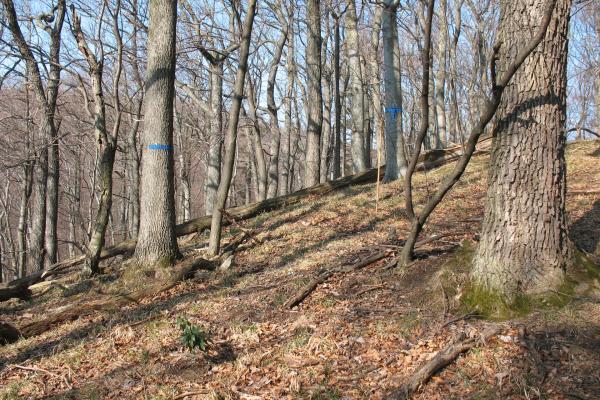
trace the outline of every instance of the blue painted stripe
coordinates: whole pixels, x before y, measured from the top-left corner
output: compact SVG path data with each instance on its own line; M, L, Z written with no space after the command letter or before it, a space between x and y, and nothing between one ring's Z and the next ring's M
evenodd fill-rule
M175 149L173 147L173 146L161 144L151 144L147 146L148 150L162 150L167 151Z

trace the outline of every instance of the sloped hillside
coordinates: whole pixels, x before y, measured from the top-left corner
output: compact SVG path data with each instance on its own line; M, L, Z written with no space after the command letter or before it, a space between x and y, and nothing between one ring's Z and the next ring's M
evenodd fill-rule
M235 252L232 265L214 272L201 271L177 287L110 312L101 312L53 327L49 332L0 348L0 399L119 399L388 399L419 366L448 344L465 336L477 337L489 324L460 304L464 261L478 236L484 198L487 155L476 157L460 183L434 214L421 238L439 237L418 247L418 260L407 269L398 269L391 263L407 228L400 183L381 186L381 200L376 210L374 185L353 186L233 225L228 232L229 239L244 228L258 232ZM600 304L592 295L570 297L565 307L539 311L525 317L500 322L501 333L460 358L431 379L413 396L418 399L483 398L535 399L590 399L600 397ZM586 252L600 254L600 142L573 143L568 150L568 207L573 241ZM110 292L116 294L126 265L116 259L107 262L107 276L78 283L70 276L48 286L29 302L13 300L0 305L3 317L20 326L78 302L85 303ZM190 352L181 345L180 316L209 334L207 351ZM425 201L450 165L419 176L415 181L417 198ZM207 237L201 235L181 239L188 256L202 253ZM312 283L313 290L294 308L288 305ZM388 251L382 260L368 264L360 262L381 251Z

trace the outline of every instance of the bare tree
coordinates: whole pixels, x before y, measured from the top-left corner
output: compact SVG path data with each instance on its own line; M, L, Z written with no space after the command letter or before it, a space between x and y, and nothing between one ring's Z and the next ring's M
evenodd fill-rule
M142 160L140 204L140 226L135 253L137 262L150 264L161 263L172 263L179 255L175 232L174 173L173 144L173 101L174 95L177 0L153 0L150 4L150 18L148 40L148 62L146 75L144 110L144 126L142 138Z
M60 0L50 13L37 16L39 22L50 35L49 70L47 84L45 88L37 61L30 46L23 36L12 0L2 0L5 9L8 25L19 52L26 65L28 80L32 87L38 106L42 109L35 147L34 187L33 198L30 250L34 270L40 270L44 268L47 207L53 224L56 220L58 210L56 202L58 198L54 191L50 193L50 204L47 203L48 155L48 146L55 145L56 135L55 115L61 67L59 63L61 42L61 34L66 6L65 0ZM56 228L54 224L49 229L51 242L56 240ZM50 243L50 250L55 252L55 243ZM57 179L59 172L53 169L53 176Z
M233 99L230 112L228 129L225 140L225 153L223 169L223 175L218 189L212 216L208 253L216 256L220 251L221 230L223 213L222 212L226 204L233 173L236 148L237 134L240 113L244 92L252 32L256 10L256 0L249 0L246 16L243 24L240 45L239 62L236 75Z
M306 49L307 91L307 98L311 100L307 102L307 126L306 157L304 186L309 187L318 184L320 177L320 140L322 131L323 117L323 101L321 83L321 44L322 46L321 27L320 0L307 0L307 23L308 31Z
M98 23L100 27L105 10L111 14L112 18L113 30L117 51L117 58L114 71L113 92L115 115L112 131L108 132L106 124L106 109L103 91L103 78L105 61L104 46L101 38L97 38L98 55L94 54L81 27L81 20L76 11L74 6L71 7L72 15L72 31L80 51L87 62L93 96L94 110L89 110L86 97L86 108L93 121L96 144L101 155L99 164L101 184L101 191L98 209L88 247L88 256L83 271L84 275L90 275L98 273L99 256L104 245L106 231L111 213L113 192L113 170L118 137L121 121L121 115L119 93L119 83L122 69L123 47L119 25L120 1L118 0L114 10L107 9L107 4L103 3ZM85 88L81 88L85 94Z

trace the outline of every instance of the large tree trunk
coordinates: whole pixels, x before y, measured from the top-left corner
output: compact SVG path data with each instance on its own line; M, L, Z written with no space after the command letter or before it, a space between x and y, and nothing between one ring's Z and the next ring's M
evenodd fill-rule
M221 231L223 211L226 204L232 178L234 166L239 118L242 100L244 96L244 89L248 65L248 61L252 31L256 9L256 0L250 0L248 5L246 17L243 26L240 49L239 60L234 87L234 95L230 113L228 129L225 141L225 155L223 169L223 175L216 196L215 205L211 219L211 227L208 253L214 255L218 254L220 249Z
M160 262L172 263L179 255L175 232L174 169L173 148L173 109L175 66L177 0L153 0L150 4L150 18L148 40L148 58L144 115L144 127L142 139L142 163L140 209L140 226L135 255L139 263L153 264Z
M352 121L351 150L354 174L366 170L366 139L365 102L362 66L360 60L358 28L355 0L348 0L346 18L345 17L347 33L346 37L348 56L348 62L350 70L350 86L352 99L351 110Z
M571 0L558 0L544 41L526 61L505 90L493 131L493 141L484 219L481 238L474 261L473 277L483 288L497 292L510 302L519 294L544 292L561 285L570 259L565 208L566 174L564 151L565 147L567 45ZM502 44L499 54L498 71L503 72L514 57L516 49L523 47L530 41L528 33L540 25L548 1L501 0L499 40Z
M396 15L399 1L388 1L384 6L384 11L382 24L383 38L384 64L385 112L385 142L386 170L384 182L391 182L405 175L407 164L405 150L403 127L402 110L401 58L398 40L398 33Z
M306 48L307 90L307 95L310 100L307 105L307 115L308 119L307 128L306 157L304 186L309 187L319 183L320 175L320 139L322 131L323 115L323 103L321 83L321 42L322 44L321 29L320 0L307 0L307 23L308 35Z

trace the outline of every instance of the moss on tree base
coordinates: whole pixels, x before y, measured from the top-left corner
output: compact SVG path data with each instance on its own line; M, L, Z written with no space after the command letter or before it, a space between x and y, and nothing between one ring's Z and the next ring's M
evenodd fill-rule
M567 269L564 281L559 287L551 288L544 293L532 294L519 294L509 302L498 292L482 287L470 280L470 270L476 247L470 242L464 241L461 247L445 265L440 273L440 277L446 291L458 301L458 311L467 312L475 312L482 317L491 320L505 320L522 317L536 311L561 308L578 300L589 300L596 301L600 300L600 267L579 250L573 249L573 262Z

